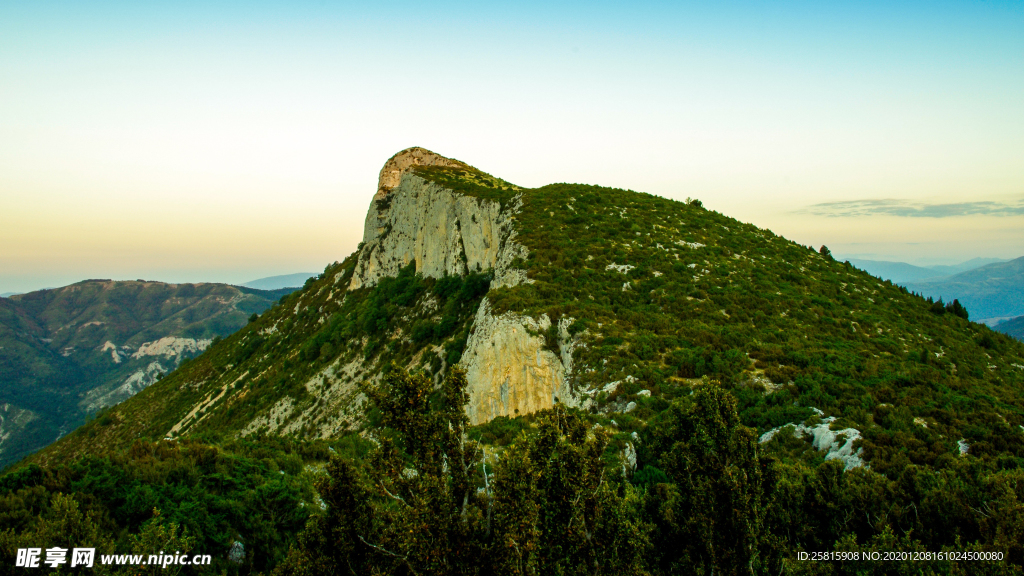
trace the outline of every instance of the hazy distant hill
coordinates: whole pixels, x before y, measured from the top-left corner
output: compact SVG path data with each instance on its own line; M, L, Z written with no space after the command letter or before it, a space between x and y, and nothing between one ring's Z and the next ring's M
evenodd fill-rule
M1008 259L990 258L982 258L978 257L961 263L956 265L935 265L925 267L946 276L949 276L976 269L986 265L1004 262L1008 262Z
M974 269L988 264L1007 261L1002 259L988 258L975 258L959 264L951 265L917 266L902 262L881 261L860 259L848 259L852 264L878 277L902 284L907 282L936 281L952 275Z
M282 275L263 278L255 280L242 284L245 287L262 290L276 290L284 288L295 288L302 287L308 278L318 275L315 273L296 273L294 274Z
M901 262L880 261L857 259L848 259L853 265L875 276L899 283L910 281L916 281L940 277L945 275L934 270Z
M1019 317L1001 322L993 326L994 331L995 330L1009 335L1020 340L1024 341L1024 316L1019 316Z
M132 396L186 359L202 352L215 337L227 336L246 324L251 314L262 312L290 290L270 292L219 284L166 284L157 282L88 280L62 288L38 291L0 299L0 466L43 446L80 423L84 416Z
M909 282L905 284L908 289L933 298L942 298L947 302L957 299L966 307L972 320L977 320L996 317L1011 317L1024 315L1024 257L1009 261L990 264L937 281L919 282Z
M18 292L7 292L0 294L0 298L4 298L19 294Z

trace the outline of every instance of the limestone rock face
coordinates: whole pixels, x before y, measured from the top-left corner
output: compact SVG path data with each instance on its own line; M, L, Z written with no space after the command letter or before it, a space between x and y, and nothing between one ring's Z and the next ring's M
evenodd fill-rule
M512 221L520 206L520 201L513 201L503 210L499 202L458 194L409 173L401 173L399 182L392 188L387 187L395 176L394 171L382 172L381 187L371 204L365 222L363 243L349 289L375 285L380 278L396 276L401 268L415 260L417 272L425 276L438 278L446 274L462 275L472 271L494 270L496 282L493 287L514 285L525 280L525 272L512 269L511 264L516 257L525 257L527 253L524 247L516 242ZM448 159L423 151L438 159L435 164Z
M567 350L568 362L563 361L562 355L544 348L544 339L540 334L552 325L546 314L537 319L509 313L498 316L491 315L489 302L486 297L479 307L474 323L474 329L469 338L460 364L466 369L470 396L468 414L473 425L483 423L496 417L521 415L553 407L556 400L572 405L576 403L567 377L571 372L571 351Z
M348 289L374 286L381 278L397 276L400 270L415 260L417 273L436 278L492 269L491 289L528 282L525 271L514 267L515 259L528 257L528 250L516 241L515 218L521 207L521 196L515 197L503 207L500 203L457 193L412 174L408 169L417 165L466 166L417 147L402 152L388 161L381 173L378 191L368 210L362 246ZM499 415L514 416L551 408L556 400L573 405L577 404L570 388L574 342L566 330L573 319L561 318L558 327L558 350L545 349L542 333L550 328L552 322L546 315L536 318L514 314L492 315L486 296L479 307L460 365L466 369L470 396L468 411L473 424L483 423Z
M375 285L380 278L397 275L399 270L415 260L417 272L429 277L440 277L446 274L462 275L470 271L481 271L495 267L501 242L503 224L499 203L460 195L410 174L406 174L399 185L385 199L371 203L366 222L363 245L349 289Z

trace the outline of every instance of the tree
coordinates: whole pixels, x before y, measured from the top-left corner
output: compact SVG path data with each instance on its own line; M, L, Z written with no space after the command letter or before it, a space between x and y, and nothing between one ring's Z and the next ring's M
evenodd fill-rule
M464 434L469 421L463 409L467 401L465 372L453 367L435 397L431 379L422 373L413 374L391 367L378 386L364 385L370 406L381 412L378 446L368 457L365 472L354 462L336 458L329 465L327 478L317 485L326 507L326 513L310 521L281 570L281 574L477 574L486 528L475 486L475 468L483 451Z
M645 574L649 527L640 520L641 497L632 486L616 478L603 458L610 437L604 430L591 428L582 416L561 406L540 416L535 432L521 434L494 465L484 459L483 447L466 437L467 417L464 410L467 400L465 372L454 367L436 392L429 377L391 368L378 386L363 386L371 407L379 412L378 446L362 464L339 458L331 460L326 478L317 485L326 510L309 522L277 573L286 575L355 574L466 575L485 574Z
M736 410L736 398L715 383L706 381L696 387L692 395L676 402L668 409L668 416L651 438L656 450L660 450L659 466L675 484L659 484L649 495L648 508L658 527L659 538L654 547L661 554L660 567L668 573L723 574L745 574L767 571L777 572L780 559L765 548L765 513L776 482L771 458L759 455L754 430L741 425Z
M611 435L602 428L592 428L578 413L557 404L554 409L539 419L536 434L522 434L503 456L496 471L494 486L494 528L493 571L503 574L645 574L646 559L650 551L649 526L640 519L641 496L632 486L611 474L603 457Z

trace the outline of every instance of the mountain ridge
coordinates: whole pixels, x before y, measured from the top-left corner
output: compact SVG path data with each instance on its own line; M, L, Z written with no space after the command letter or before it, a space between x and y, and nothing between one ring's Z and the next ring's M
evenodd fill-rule
M203 433L231 437L270 434L328 438L362 428L360 382L376 380L387 363L424 371L437 381L450 365L467 369L470 419L475 424L552 408L557 402L639 424L704 376L719 378L739 397L745 424L763 431L807 418L815 409L833 413L845 425L863 432L864 460L884 469L897 454L888 447L894 438L883 405L893 400L938 394L920 387L930 378L946 381L978 415L995 410L1008 422L1024 423L1022 399L1012 390L1021 383L1022 350L986 328L934 310L929 303L893 285L761 229L704 209L698 201L682 203L636 192L584 185L556 184L534 189L520 188L466 165L418 164L414 153L392 189L380 184L368 211L363 242L354 254L334 265L251 324L115 410L117 425L89 427L90 442L111 447L138 435L160 438ZM911 418L929 418L932 456L955 450L962 426L925 405L907 404ZM77 450L71 437L42 458ZM871 396L870 409L845 409L863 395ZM995 346L1010 356L983 359Z
M936 299L941 298L947 301L958 299L969 311L973 320L1001 317L1012 317L1024 315L1024 256L1010 261L989 264L936 281L905 283L908 289Z
M7 547L51 545L54 519L97 518L123 548L185 526L217 555L216 569L290 574L371 573L629 573L819 573L821 564L798 560L798 551L937 551L1006 560L996 568L1019 573L1024 557L1020 540L1024 460L1024 345L939 305L816 250L704 208L698 199L679 202L632 191L576 183L520 188L462 163L415 164L419 153L371 201L360 247L241 328L162 379L21 463L0 480L0 496L16 513L23 535L7 538ZM907 560L900 570L923 574L991 564ZM889 574L894 564L866 560L855 568ZM85 515L69 511L68 500L84 503Z
M7 416L0 418L0 465L9 462L69 431L74 423L104 407L124 400L175 368L181 361L201 353L215 338L226 336L246 323L251 314L263 311L286 292L261 291L213 283L178 284L138 281L86 280L61 288L42 290L0 300L0 404Z

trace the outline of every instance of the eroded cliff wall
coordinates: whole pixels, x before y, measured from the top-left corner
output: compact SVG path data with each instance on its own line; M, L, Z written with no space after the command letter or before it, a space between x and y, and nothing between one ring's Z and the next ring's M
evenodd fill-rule
M462 275L472 271L493 270L492 289L529 282L525 271L514 267L515 259L528 257L528 249L516 241L515 217L521 206L521 196L502 207L498 202L457 193L410 173L411 168L418 165L462 165L421 149L410 149L393 157L381 172L378 190L369 208L364 229L364 239L349 289L372 286L384 277L397 276L400 269L415 261L417 272L429 277L439 278L445 275ZM474 424L485 422L499 415L514 416L552 407L556 399L571 404L576 403L569 384L572 369L572 346L561 337L559 351L546 349L542 333L550 327L550 320L545 316L538 318L508 314L493 316L486 297L479 308L460 365L466 368L470 394L469 415Z

